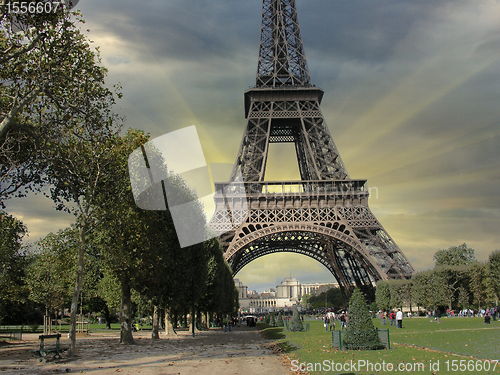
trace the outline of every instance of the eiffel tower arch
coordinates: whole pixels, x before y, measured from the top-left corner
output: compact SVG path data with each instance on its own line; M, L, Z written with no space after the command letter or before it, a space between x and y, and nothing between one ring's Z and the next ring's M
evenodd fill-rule
M275 252L291 252L306 255L323 264L332 274L345 293L349 295L354 285L372 295L374 283L379 280L408 278L415 272L411 264L368 207L369 194L365 180L355 180L350 178L327 126L320 107L324 91L312 84L304 52L296 8L294 0L263 0L261 36L255 87L245 91L245 116L247 123L229 182L216 184L215 211L210 223L211 228L220 236L225 256L235 275L246 265L258 258ZM294 143L300 175L300 181L264 181L269 147L273 143Z

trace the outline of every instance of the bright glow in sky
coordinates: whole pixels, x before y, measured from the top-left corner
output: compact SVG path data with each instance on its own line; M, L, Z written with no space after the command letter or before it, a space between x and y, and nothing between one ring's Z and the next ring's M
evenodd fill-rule
M368 179L368 185L375 188L370 199L371 209L417 270L430 269L435 251L464 243L475 249L478 260L485 260L492 251L500 247L500 24L500 2L489 0L441 0L367 2L360 0L296 0L306 55L313 83L325 90L322 111L348 172L353 179ZM122 83L124 96L116 109L127 118L127 126L146 130L154 137L195 124L208 163L234 163L246 121L244 117L243 92L255 83L260 31L261 1L194 0L144 1L120 0L82 0L78 5L87 21L91 39L100 46L104 65L109 68L109 83ZM247 266L236 276L251 289L261 290L274 287L289 274L304 282L334 281L325 268L315 261L292 254L284 253L260 258ZM54 211L50 201L31 197L24 200L8 202L8 210L28 224L32 240L70 224L73 218ZM296 160L286 147L273 149L265 179L297 179Z

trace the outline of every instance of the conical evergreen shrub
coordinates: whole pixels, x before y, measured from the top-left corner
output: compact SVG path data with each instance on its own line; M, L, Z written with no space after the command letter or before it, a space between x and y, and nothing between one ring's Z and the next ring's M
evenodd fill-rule
M283 316L281 312L282 311L280 311L277 318L277 326L280 327L284 327Z
M304 331L304 326L297 308L297 306L294 306L293 313L292 317L289 324L290 330L291 331Z
M343 347L348 350L368 350L383 349L384 347L381 343L378 334L370 317L368 309L366 305L364 297L361 291L356 287L350 299L349 304L347 330L342 333L342 339Z
M270 316L270 320L269 325L275 327L276 325L276 321L275 317L274 312L271 312Z

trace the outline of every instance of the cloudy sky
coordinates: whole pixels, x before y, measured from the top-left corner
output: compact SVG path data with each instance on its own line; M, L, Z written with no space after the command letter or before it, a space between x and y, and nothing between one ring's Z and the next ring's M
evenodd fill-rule
M367 179L372 191L369 206L418 271L431 268L434 251L465 243L476 250L476 257L483 261L500 246L500 2L496 0L296 0L306 55L313 83L325 90L322 111L351 178ZM85 17L90 39L100 46L103 64L109 69L108 83L122 83L124 96L116 110L127 117L127 127L144 129L154 137L195 124L208 163L234 163L245 125L243 94L255 81L259 43L262 1L256 0L104 0L81 0L78 5ZM291 274L303 282L330 282L334 279L319 262L297 255L283 253L260 258L247 266L236 276L252 289L262 290L274 286ZM68 225L73 218L55 212L50 201L31 197L8 203L8 210L28 224L32 240ZM293 145L271 146L266 180L295 179L299 177Z

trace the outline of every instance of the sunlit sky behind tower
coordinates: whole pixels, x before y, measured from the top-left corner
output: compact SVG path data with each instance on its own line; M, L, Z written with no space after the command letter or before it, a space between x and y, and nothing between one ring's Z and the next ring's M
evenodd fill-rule
M464 243L476 250L476 257L483 262L500 244L500 3L496 0L395 0L377 1L355 0L296 0L307 61L313 83L325 91L322 111L351 179L367 179L372 190L369 204L374 213L418 271L433 267L433 255L437 250ZM108 84L122 83L124 96L115 110L128 118L125 126L147 130L153 138L191 125L196 125L206 159L210 163L234 163L245 126L243 92L255 84L260 32L262 1L194 0L144 1L128 0L81 0L78 5L87 21L84 27L96 46L100 46L103 65L109 69ZM262 290L273 287L290 274L303 282L334 282L333 278L323 266L311 259L296 254L282 253L261 258L248 265L236 276L251 289ZM29 228L31 241L68 226L74 218L54 210L52 201L31 196L25 199L8 202L8 211L24 221ZM299 178L293 144L271 146L266 180L290 180Z

